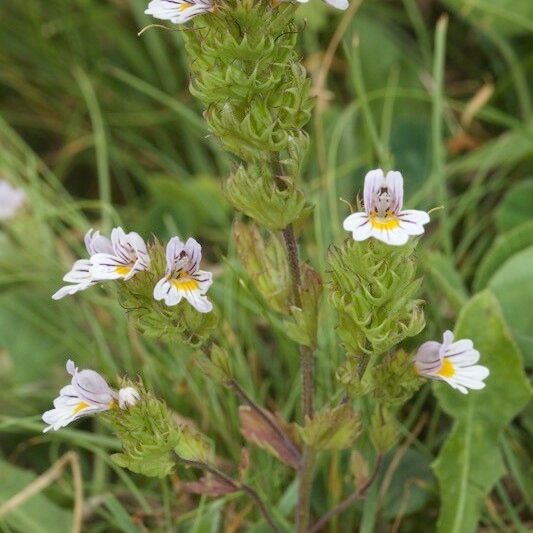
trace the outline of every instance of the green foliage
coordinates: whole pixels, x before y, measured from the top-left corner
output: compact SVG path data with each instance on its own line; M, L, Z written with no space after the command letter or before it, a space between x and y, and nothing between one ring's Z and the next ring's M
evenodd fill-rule
M533 204L533 178L528 178L518 183L508 191L495 213L496 224L500 232L508 231L526 222L531 221L532 217L532 212L531 207Z
M533 314L531 310L531 304L533 300L533 278L531 274L533 261L533 245L514 255L494 274L489 282L489 287L495 294L499 302L506 321L529 366L533 365L533 339L531 335L533 328Z
M183 433L182 429L177 425L170 410L164 402L155 398L153 394L143 389L141 384L132 384L140 392L141 398L136 405L125 410L115 408L104 415L122 444L122 452L111 456L117 465L143 475L151 477L164 477L172 471L176 461L172 451L180 444ZM122 386L129 386L126 382Z
M284 314L288 313L291 284L290 275L283 243L279 234L271 233L267 238L263 237L258 227L252 224L248 225L237 220L232 227L237 251L240 261L257 290L261 293L266 304L276 311Z
M476 272L474 283L475 290L479 291L485 288L488 284L491 278L505 262L518 252L530 246L533 246L533 220L530 220L498 236L484 257Z
M370 438L378 453L383 454L390 450L399 440L398 429L397 423L390 411L379 406L377 406L372 414L370 426L368 430Z
M381 363L375 366L372 370L372 394L379 404L386 406L402 405L420 388L422 381L414 369L413 360L413 355L401 350L385 357Z
M360 414L353 410L349 404L344 404L331 409L326 409L315 414L312 419L307 419L303 428L300 428L300 434L303 441L312 448L319 451L329 451L342 450L350 447L359 435L361 428Z
M239 166L228 180L225 186L225 193L228 200L234 207L253 219L258 224L273 231L280 230L301 217L306 207L305 199L301 191L297 189L292 179L287 178L282 181L278 180L282 186L278 186L275 177L265 164L261 165Z
M323 287L320 275L307 264L303 264L301 270L301 277L302 281L300 291L301 307L292 306L290 311L292 320L286 320L284 323L287 335L297 343L316 349L317 341L319 310L320 299Z
M73 518L72 512L61 507L40 490L38 493L21 505L16 506L10 513L0 519L0 528L9 531L29 532L34 533L48 533L52 531L59 533L66 533L71 531ZM37 477L32 471L18 467L0 457L0 502L5 503L12 497L18 494L29 485L35 482Z
M522 369L520 355L510 337L498 304L491 292L485 291L473 297L464 308L458 320L455 335L457 339L471 338L481 355L480 363L491 369L483 390L464 395L459 394L444 383L435 383L435 393L443 409L455 419L453 429L433 466L439 480L441 499L441 507L438 524L438 531L444 533L467 533L476 531L482 505L489 491L505 471L498 443L503 431L513 418L526 404L530 398L530 388Z
M204 354L200 354L195 358L195 362L202 372L202 373L215 382L228 387L233 377L233 372L230 358L226 350L215 344L212 344L209 355Z
M368 354L377 357L399 343L404 339L420 332L424 326L424 316L421 307L422 301L416 298L421 280L416 277L416 265L414 251L416 244L414 240L402 247L392 247L375 240L369 240L359 243L348 239L340 248L334 247L329 252L329 280L330 300L338 315L338 332L348 353L353 356Z
M310 119L311 103L308 95L309 81L301 64L295 47L297 36L293 18L295 6L289 3L274 5L269 1L254 2L246 1L231 1L221 5L216 17L203 17L195 21L194 30L186 33L186 44L193 76L190 85L191 92L207 107L204 115L210 127L228 150L245 160L268 160L270 153L288 151L290 143L301 137L300 130Z
M138 330L149 338L160 339L170 344L175 343L182 343L197 347L202 345L210 336L219 321L215 310L208 313L200 313L186 301L182 300L178 305L170 307L162 301L156 301L153 296L154 285L165 275L165 250L158 242L154 242L150 247L151 266L149 272L141 272L126 282L121 282L118 291L118 298L121 305L128 313L130 319Z

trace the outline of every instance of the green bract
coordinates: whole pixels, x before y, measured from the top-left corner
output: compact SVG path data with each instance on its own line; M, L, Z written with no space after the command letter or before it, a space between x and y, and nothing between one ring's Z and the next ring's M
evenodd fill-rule
M329 255L329 278L330 300L339 315L338 332L350 356L357 357L365 355L378 356L386 352L406 338L415 335L421 331L425 323L422 308L422 301L416 298L421 281L416 275L416 266L414 252L417 242L413 240L401 247L389 246L374 239L362 242L347 241L339 248L332 248Z
M312 101L309 97L310 81L296 51L297 29L293 21L296 6L289 3L275 4L269 1L229 1L217 5L216 15L195 18L192 31L184 32L192 76L190 84L191 93L201 101L205 108L204 116L210 128L226 149L242 160L228 181L225 192L232 205L253 219L261 226L274 231L282 229L300 218L306 211L305 199L295 184L308 146L308 136L302 129L311 117Z

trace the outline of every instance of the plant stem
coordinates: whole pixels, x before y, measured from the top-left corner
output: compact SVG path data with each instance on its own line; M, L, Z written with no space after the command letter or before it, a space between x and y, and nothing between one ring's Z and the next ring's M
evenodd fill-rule
M231 387L242 402L246 404L258 414L283 441L288 448L301 460L301 452L290 438L268 413L252 400L235 379L232 379L229 383Z
M312 418L314 409L313 404L313 396L314 388L313 379L314 367L312 350L306 346L300 345L300 355L302 386L302 406L303 416ZM295 236L292 224L283 229L283 235L287 253L292 282L293 301L296 306L301 308L302 304L300 292L301 286L300 261L299 260L298 245Z
M189 460L183 458L176 454L180 462L191 467L206 471L228 484L237 491L241 491L247 494L256 504L262 515L273 531L278 532L280 531L265 503L256 491L248 485L235 480L214 466L199 461Z
M298 500L296 514L296 530L300 533L304 533L308 530L310 511L310 505L315 453L309 447L305 447L298 471L299 484L298 491ZM299 345L302 392L302 411L304 419L313 417L314 408L313 404L314 388L313 376L314 370L313 352L308 346ZM293 300L295 305L301 308L302 304L300 291L301 287L300 260L299 262L298 245L295 237L293 225L289 225L282 231L286 248L292 283Z
M370 487L376 478L382 461L382 456L378 455L373 472L365 483L343 501L329 511L309 529L309 533L316 533L322 529L329 521L334 516L343 512L351 506L356 501L362 498Z

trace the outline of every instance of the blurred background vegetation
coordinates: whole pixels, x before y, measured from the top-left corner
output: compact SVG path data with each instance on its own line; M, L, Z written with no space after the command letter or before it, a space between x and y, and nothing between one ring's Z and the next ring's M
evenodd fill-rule
M182 490L182 482L193 474L153 481L118 469L107 456L119 446L97 420L88 420L55 434L41 435L40 416L66 381L64 365L68 356L109 376L138 375L181 416L189 418L216 441L218 454L238 462L241 446L235 399L207 382L194 365L191 349L144 340L130 327L110 288L94 289L58 303L50 300L74 257L83 254L82 236L89 227L109 228L119 223L146 236L193 235L206 245L206 262L217 274L211 293L223 314L223 342L231 351L239 379L258 401L290 418L298 411L298 360L296 348L285 336L279 320L267 311L239 265L231 238L232 212L220 192L232 163L209 135L200 110L188 92L187 64L179 32L152 28L137 37L138 30L151 23L142 0L3 0L0 21L0 176L27 190L28 204L16 219L0 227L0 503L19 491L71 449L80 455L84 492L84 531L260 531L247 504L233 495L222 500L192 497ZM318 107L308 132L313 136L302 186L316 208L303 233L302 255L323 273L328 246L345 238L340 222L349 210L339 198L354 202L366 170L386 163L404 173L408 207L432 208L443 205L420 249L428 327L410 347L453 326L458 313L470 295L489 286L495 294L527 367L533 364L533 119L530 89L533 78L533 3L529 0L367 0L343 15L317 0L300 7L302 58L312 78ZM433 531L439 506L438 489L430 467L451 427L426 385L401 412L403 443L388 454L386 475L367 499L331 525L331 531L352 531L350 524L361 523L361 531ZM480 526L483 531L524 531L532 529L531 433L533 429L530 406L505 430L500 443L507 471L486 500ZM0 531L59 532L71 530L74 493L68 468L54 484L0 520ZM296 496L291 471L274 467L275 459L254 449L252 477L287 520ZM334 332L334 318L324 315L317 359L318 402L323 405L335 392L334 371L343 357ZM317 516L340 499L348 469L340 455L319 464L314 511Z

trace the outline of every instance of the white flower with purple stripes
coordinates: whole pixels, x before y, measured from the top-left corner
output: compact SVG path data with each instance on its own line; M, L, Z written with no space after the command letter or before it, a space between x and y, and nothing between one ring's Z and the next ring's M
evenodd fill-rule
M182 24L187 22L194 17L205 13L213 11L214 7L212 3L208 0L152 0L145 11L145 14L151 15L155 18L163 20L168 20L175 24Z
M418 210L402 210L403 204L403 178L400 172L394 171L389 171L386 177L381 169L375 169L366 174L364 184L364 206L365 212L359 212L349 215L344 221L343 226L346 231L351 231L354 241L363 241L370 237L378 239L390 245L404 245L411 236L424 234L423 226L429 222L430 218L428 213Z
M190 238L184 243L177 237L173 237L168 243L166 250L166 267L165 276L156 285L154 289L154 299L163 300L167 306L177 305L184 297L198 311L202 313L210 312L213 307L206 294L212 283L212 273L199 269L201 258L201 246L195 239Z
M112 230L110 239L101 235L98 231L89 230L85 236L85 245L90 258L77 260L70 271L62 279L69 284L58 290L51 298L57 300L88 288L100 281L118 279L128 280L136 274L149 268L150 260L144 240L136 232L125 233L122 228L118 227Z
M429 341L420 346L415 356L414 364L417 371L422 376L447 382L451 386L464 394L468 394L468 389L478 390L485 387L484 379L488 377L490 372L487 367L475 364L479 361L480 353L474 349L473 342L469 339L464 339L453 342L454 336L452 332L448 330L443 335L443 342Z

